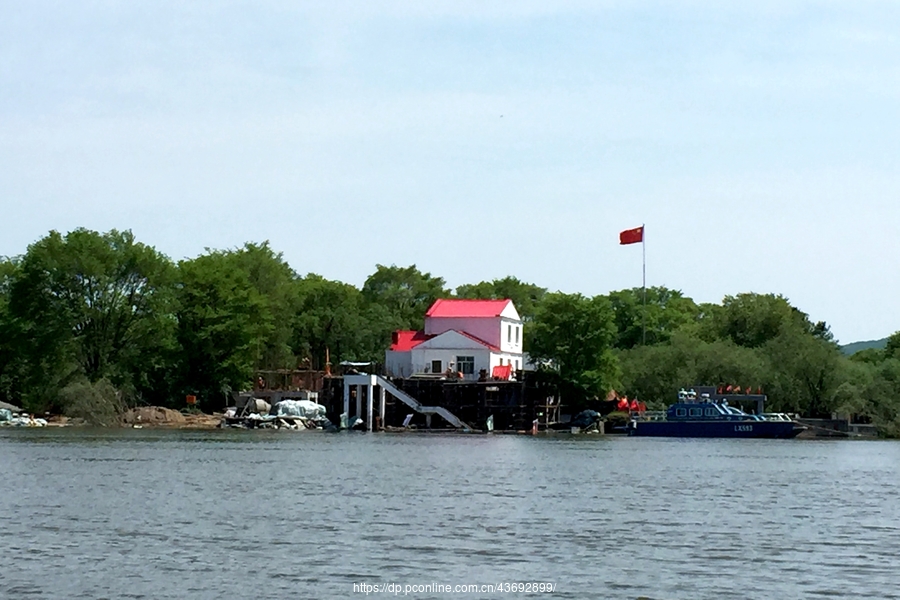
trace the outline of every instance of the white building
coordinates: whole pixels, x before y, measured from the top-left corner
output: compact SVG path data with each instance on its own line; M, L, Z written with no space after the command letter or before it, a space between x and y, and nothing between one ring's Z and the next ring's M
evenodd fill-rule
M483 369L489 377L509 378L511 372L524 368L523 347L523 324L511 300L475 300L439 299L426 312L424 331L398 331L394 333L391 347L386 353L385 364L387 374L398 378L423 373L461 373L465 379L477 379Z

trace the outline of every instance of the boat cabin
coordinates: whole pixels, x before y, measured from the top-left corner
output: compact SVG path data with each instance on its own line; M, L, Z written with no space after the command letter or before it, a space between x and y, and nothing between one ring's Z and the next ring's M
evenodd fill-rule
M719 400L713 399L707 394L701 394L699 398L694 390L687 391L681 390L678 394L678 402L670 406L667 411L666 417L668 421L734 421L761 420L759 416L747 414L737 407L729 406L727 400Z

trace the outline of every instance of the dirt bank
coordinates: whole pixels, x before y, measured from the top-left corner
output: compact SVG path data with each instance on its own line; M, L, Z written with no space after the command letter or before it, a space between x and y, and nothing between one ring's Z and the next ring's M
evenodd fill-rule
M122 420L125 425L131 427L137 425L143 427L178 428L200 428L205 429L218 427L223 415L209 415L200 413L192 414L183 414L178 411L161 407L149 406L129 409L123 416Z

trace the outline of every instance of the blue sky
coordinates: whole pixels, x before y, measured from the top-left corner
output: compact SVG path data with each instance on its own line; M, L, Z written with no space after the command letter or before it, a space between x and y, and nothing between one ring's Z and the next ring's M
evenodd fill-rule
M312 272L360 285L377 264L416 264L456 285L510 275L556 290L594 294L640 285L641 248L617 246L618 231L647 223L648 284L674 287L699 301L720 301L724 295L748 291L781 293L816 320L826 320L842 342L881 337L899 329L900 258L900 4L889 2L426 2L62 2L0 0L0 255L17 255L50 230L127 228L175 260L266 239L301 273Z

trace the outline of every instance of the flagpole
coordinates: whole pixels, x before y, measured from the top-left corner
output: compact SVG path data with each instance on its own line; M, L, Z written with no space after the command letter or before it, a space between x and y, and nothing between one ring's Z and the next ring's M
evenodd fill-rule
M645 225L642 224L641 229L642 233L641 237L642 249L642 296L643 300L642 315L642 345L646 345L646 249L645 245L646 233Z

